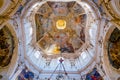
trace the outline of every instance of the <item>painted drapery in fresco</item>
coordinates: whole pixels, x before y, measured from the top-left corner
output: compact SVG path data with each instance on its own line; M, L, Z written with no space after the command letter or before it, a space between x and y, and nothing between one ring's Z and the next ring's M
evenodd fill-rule
M34 73L30 71L26 68L25 69L24 68L20 74L19 73L18 80L33 80L34 76Z
M103 80L103 79L95 67L91 72L86 75L86 79L84 80Z

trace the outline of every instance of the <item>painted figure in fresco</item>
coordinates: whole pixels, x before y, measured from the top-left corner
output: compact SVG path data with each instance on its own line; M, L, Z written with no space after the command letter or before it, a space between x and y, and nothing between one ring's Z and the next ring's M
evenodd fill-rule
M91 72L86 75L86 79L84 80L103 80L103 79L99 73L98 72L96 68L95 68L91 71L93 72Z
M24 68L20 74L19 73L18 80L33 80L34 76L34 73L30 71L26 68L25 69Z
M48 15L49 17L52 11L50 7L47 3L46 3L42 5L41 8L40 7L38 11L41 16L42 14L44 18L48 18Z
M74 30L76 31L76 33L83 42L85 42L85 34L84 30L85 30L86 19L86 15L84 15L86 14L80 15L74 18L75 24L74 28L75 26Z
M73 35L73 36L70 40L69 42L72 44L74 49L77 50L81 47L82 43L80 39L77 35Z
M13 42L11 35L9 32L10 31L6 28L8 27L3 27L0 31L0 67L4 67L8 65L9 64L13 53L13 49L12 45L14 45Z
M63 53L66 52L70 53L74 53L74 49L72 45L72 44L67 41L65 42L67 43L63 44L65 45L60 47L60 51Z
M52 6L55 16L56 15L62 16L66 16L68 13L68 8L66 3L61 3L63 2L59 3L54 3Z
M45 49L45 50L49 48L53 43L53 39L52 36L49 35L51 34L45 33L43 38L41 39L39 43L41 46L41 48Z
M83 14L85 12L83 8L78 4L76 3L73 7L73 13L77 14L75 15Z
M116 28L111 35L108 43L108 54L110 62L110 63L114 68L119 69L120 67L120 30L119 30Z
M58 33L60 34L55 35L55 39L56 43L58 43L60 47L60 50L63 54L64 52L73 53L74 51L74 49L72 45L69 41L69 36L67 34L63 33Z

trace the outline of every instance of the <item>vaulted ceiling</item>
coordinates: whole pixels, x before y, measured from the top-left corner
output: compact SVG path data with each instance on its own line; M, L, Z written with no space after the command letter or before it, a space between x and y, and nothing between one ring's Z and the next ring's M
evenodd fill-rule
M8 78L12 80L18 76L23 75L20 71L28 70L34 73L36 77L35 80L49 79L49 77L54 71L60 62L59 61L62 57L64 67L67 72L72 79L78 79L82 76L85 80L85 78L89 78L94 72L98 71L103 78L101 79L109 80L109 79L113 80L117 80L119 78L120 58L119 54L120 48L119 50L120 44L119 46L120 39L119 33L120 25L120 7L119 0L112 1L102 0L2 0L0 3L0 60L0 78L4 80L8 80ZM60 69L63 73L64 71L63 67L55 72L57 75ZM3 77L7 74L7 78ZM112 75L113 72L116 75Z

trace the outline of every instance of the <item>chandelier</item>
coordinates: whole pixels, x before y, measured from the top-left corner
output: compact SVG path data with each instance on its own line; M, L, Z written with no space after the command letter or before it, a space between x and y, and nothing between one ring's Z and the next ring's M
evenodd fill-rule
M59 64L56 67L52 74L50 75L50 77L48 78L48 80L53 80L51 79L53 75L56 72L57 69L59 69L57 76L56 76L56 80L69 80L69 76L68 76L68 73L66 72L64 65L63 65L63 62L64 61L62 57L59 59ZM63 71L61 69L63 69ZM64 72L63 72L64 71Z

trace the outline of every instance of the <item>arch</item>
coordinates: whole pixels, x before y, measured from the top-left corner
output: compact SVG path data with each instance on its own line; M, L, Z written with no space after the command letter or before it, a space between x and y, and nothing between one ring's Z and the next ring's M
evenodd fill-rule
M116 80L117 77L115 77L119 75L119 70L117 70L111 66L110 61L109 63L108 52L108 45L107 44L110 37L112 33L116 27L110 23L111 24L108 30L107 31L107 32L103 38L103 42L102 53L103 58L102 58L104 70L105 70L106 74L110 80L116 79L114 80ZM113 74L114 74L114 75L113 76Z
M18 60L18 40L17 40L17 37L13 27L13 28L10 23L6 23L2 28L1 30L5 28L6 30L9 31L9 34L8 35L10 35L10 37L8 37L8 39L11 38L12 40L9 40L9 41L12 41L12 44L10 42L8 42L11 48L11 50L8 52L11 53L11 55L7 57L10 57L10 59L9 59L9 64L8 64L4 67L3 68L1 67L1 69L0 69L3 74L2 75L3 75L3 79L6 79L6 78L8 79L9 77L11 77L13 74L17 66L17 60ZM7 26L5 27L5 26ZM2 69L2 70L1 69Z

